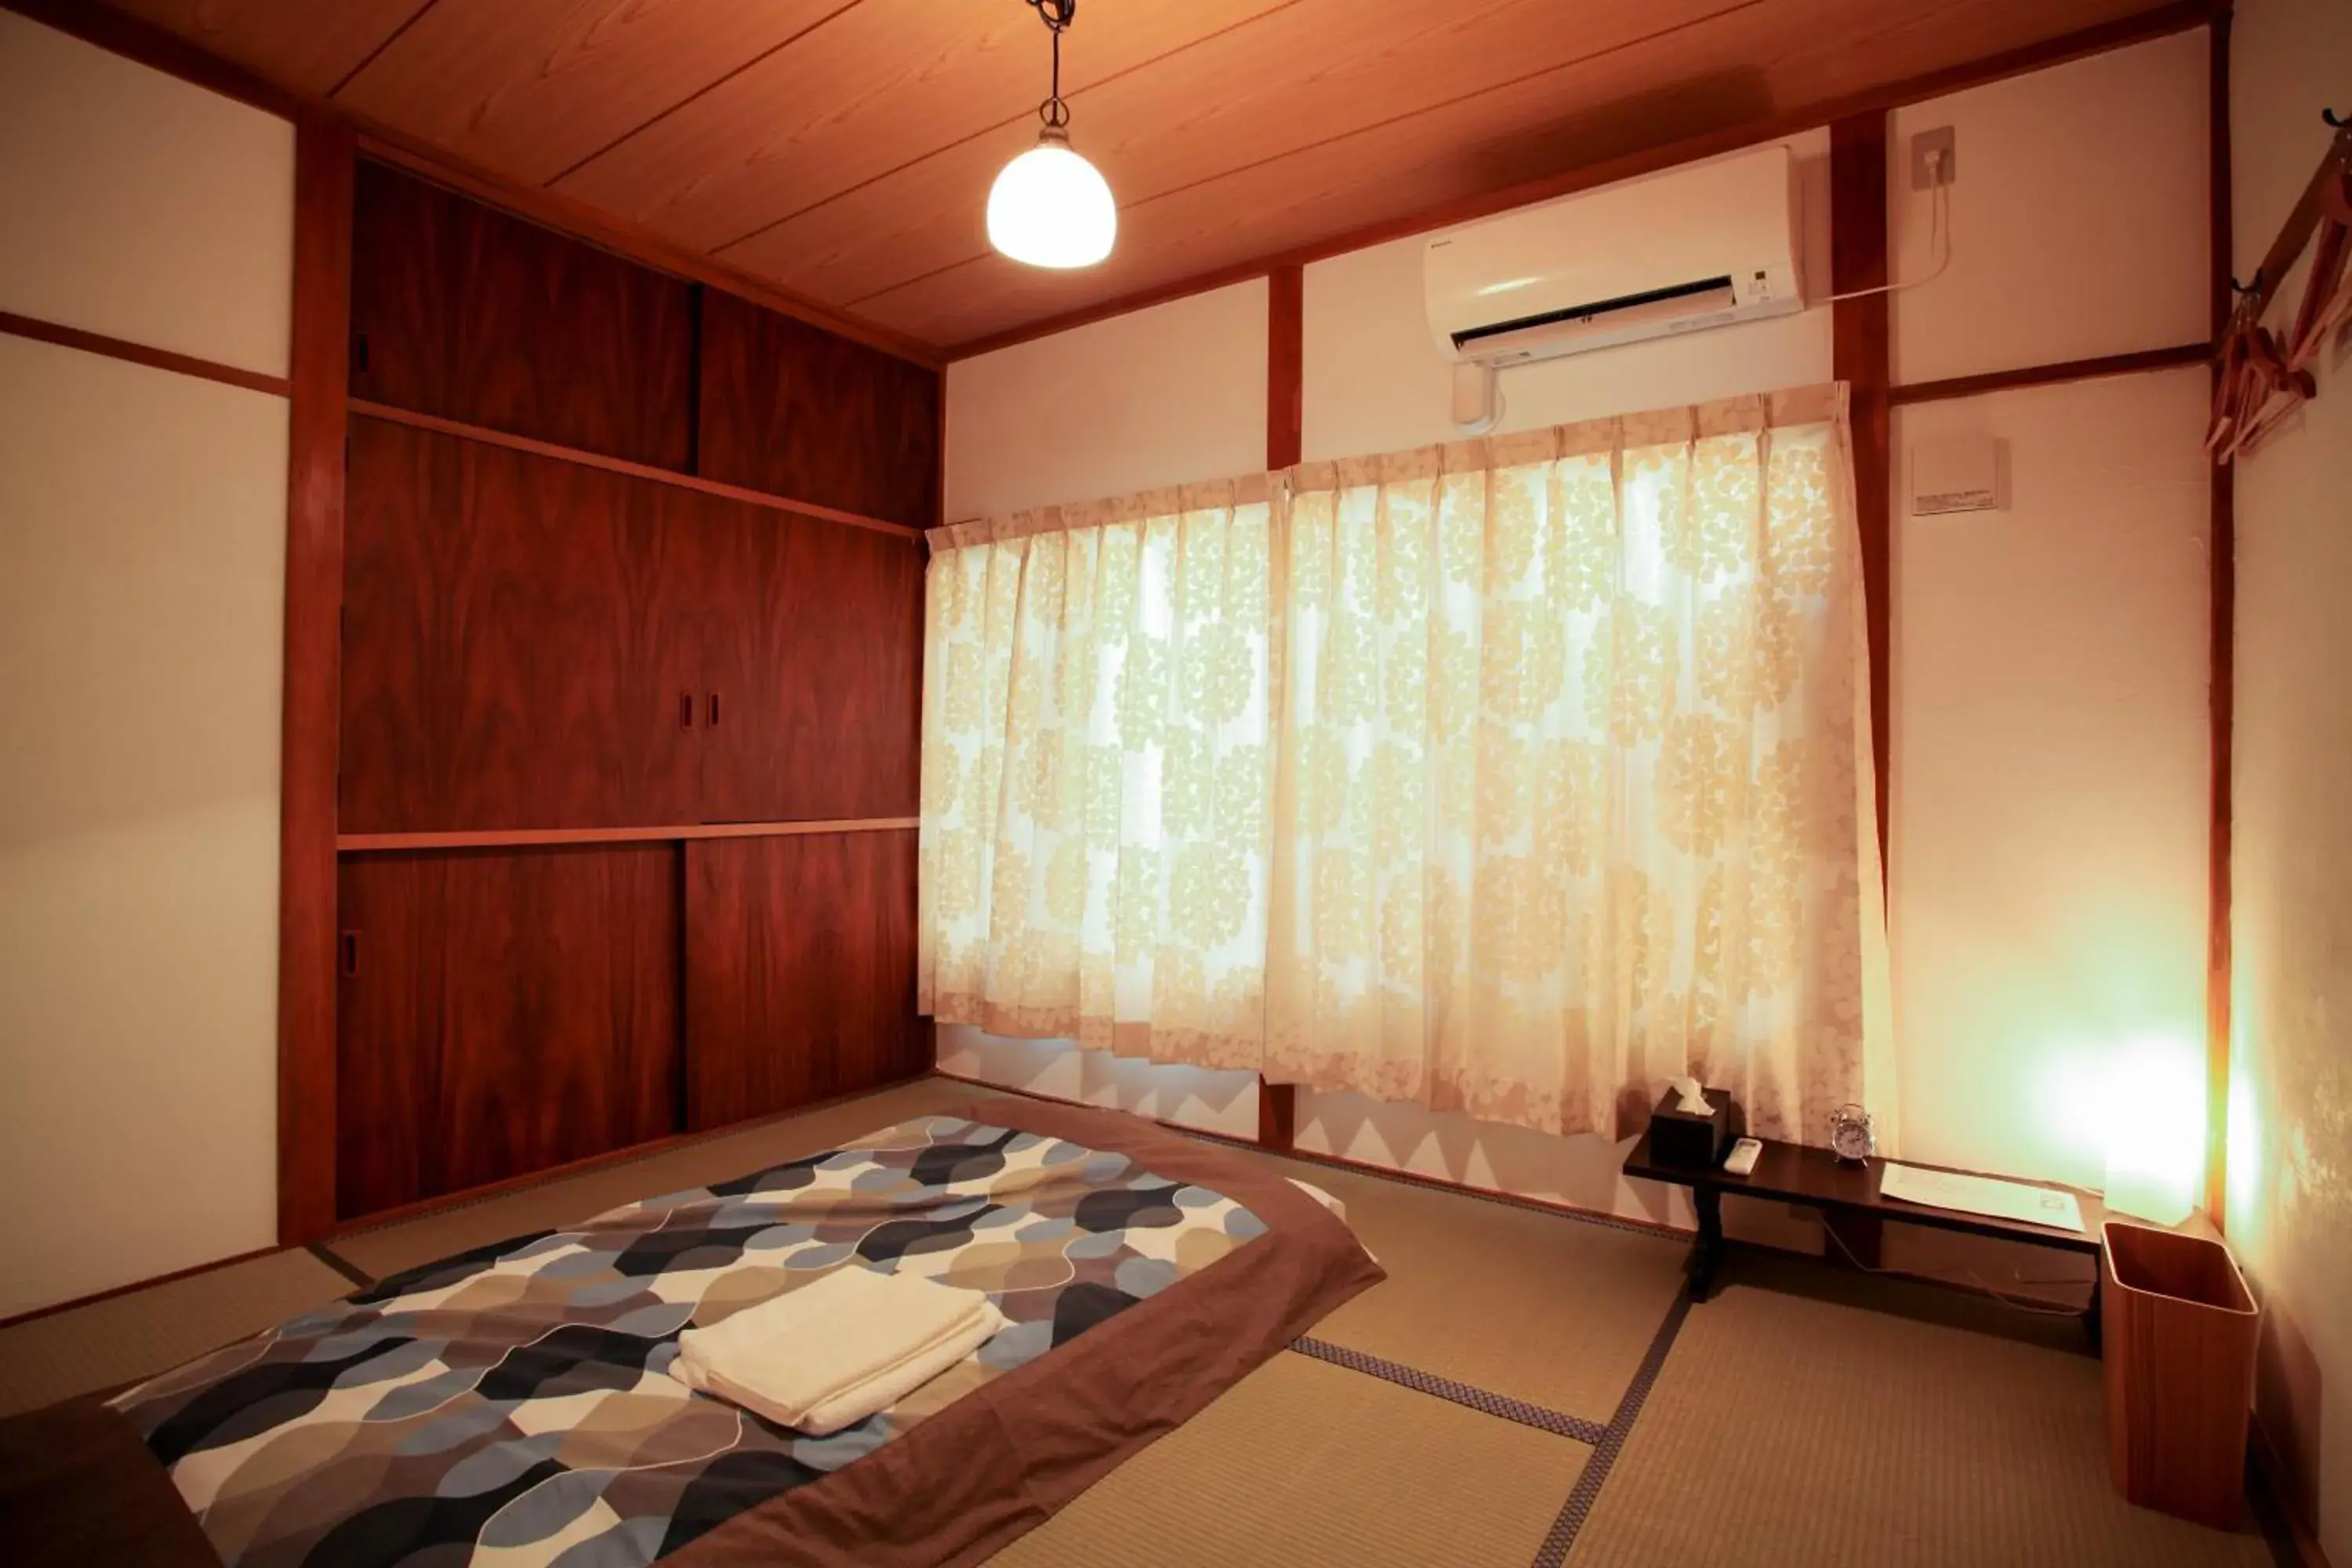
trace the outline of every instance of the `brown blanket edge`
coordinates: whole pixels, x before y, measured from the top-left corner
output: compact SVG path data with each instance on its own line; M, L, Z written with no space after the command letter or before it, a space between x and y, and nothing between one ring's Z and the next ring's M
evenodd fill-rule
M947 1113L1130 1156L1156 1174L1220 1192L1259 1215L1269 1230L1194 1276L1111 1318L1065 1346L975 1390L892 1443L826 1478L744 1511L667 1560L680 1568L735 1568L784 1563L890 1568L978 1563L1039 1524L1120 1463L1181 1424L1355 1294L1385 1278L1343 1222L1282 1176L1216 1144L1184 1137L1129 1114L1037 1101L992 1100Z
M219 1559L169 1477L130 1419L94 1397L82 1397L0 1421L0 1540L16 1568L89 1568L92 1563L146 1568L219 1568Z

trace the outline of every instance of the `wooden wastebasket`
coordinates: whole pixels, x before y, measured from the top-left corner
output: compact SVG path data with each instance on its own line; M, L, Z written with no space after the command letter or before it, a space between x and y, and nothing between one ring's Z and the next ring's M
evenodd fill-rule
M2237 1526L2242 1507L2245 1453L2259 1331L2259 1310L2232 1257L2220 1241L2109 1220L2103 1227L2104 1342L2106 1418L2114 1486L2136 1504L2225 1530Z

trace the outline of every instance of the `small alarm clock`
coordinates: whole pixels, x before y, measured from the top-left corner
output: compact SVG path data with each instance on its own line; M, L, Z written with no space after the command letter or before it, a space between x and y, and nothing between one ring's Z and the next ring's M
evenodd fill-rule
M1863 1164L1874 1152L1874 1137L1871 1116L1861 1105L1850 1103L1840 1107L1832 1113L1829 1124L1829 1146L1841 1162L1855 1165Z

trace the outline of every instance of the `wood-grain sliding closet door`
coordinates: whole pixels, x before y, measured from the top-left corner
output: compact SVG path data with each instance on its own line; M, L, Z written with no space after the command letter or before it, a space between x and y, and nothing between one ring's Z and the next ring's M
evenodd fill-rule
M713 289L702 297L699 398L699 472L710 478L795 500L923 529L938 522L941 378L939 373Z
M362 417L352 423L346 542L341 824L343 832L657 826L701 821L700 623L707 538L672 512L677 491L648 481Z
M912 539L700 496L697 534L715 550L700 658L705 681L702 820L716 822L783 821L912 816L919 808L923 548Z
M346 1219L565 1163L667 1135L679 1129L680 866L675 844L353 856L341 865L338 1050L338 1215Z
M913 1076L929 1066L929 1047L915 1012L916 834L910 829L692 841L686 846L687 871L687 1121L689 1131L714 1128Z
M695 443L697 293L694 286L365 160L357 167L352 318L353 396L678 471L692 471Z

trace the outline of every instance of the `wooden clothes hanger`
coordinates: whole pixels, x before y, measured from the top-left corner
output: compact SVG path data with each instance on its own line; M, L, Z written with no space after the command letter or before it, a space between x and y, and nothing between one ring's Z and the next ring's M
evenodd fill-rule
M2227 463L2276 429L2302 402L2316 395L2316 381L2308 370L2292 367L2273 334L2259 321L2263 295L2258 286L2242 292L2218 349L2221 369L2206 446L2217 462Z
M2298 369L2314 362L2330 333L2352 321L2352 165L2338 168L2322 185L2319 197L2319 221L2313 268L2285 345L2287 364Z

